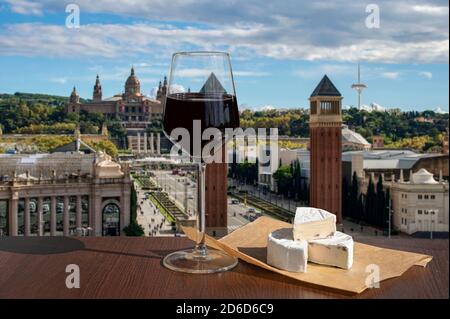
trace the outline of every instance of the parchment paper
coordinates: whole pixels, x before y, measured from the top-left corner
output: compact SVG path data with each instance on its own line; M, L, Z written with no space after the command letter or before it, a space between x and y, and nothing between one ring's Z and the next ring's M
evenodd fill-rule
M238 229L219 240L206 236L206 242L208 246L225 251L234 256L249 263L303 282L353 294L362 293L367 287L366 280L373 270L373 265L379 266L379 282L387 279L400 276L407 270L415 265L424 267L432 260L432 256L377 247L355 242L354 247L354 260L353 267L349 270L309 263L306 273L294 273L278 269L266 264L266 258L267 238L269 233L280 228L292 227L293 225L264 216ZM184 232L190 239L196 241L198 234L196 229L188 227L183 227Z

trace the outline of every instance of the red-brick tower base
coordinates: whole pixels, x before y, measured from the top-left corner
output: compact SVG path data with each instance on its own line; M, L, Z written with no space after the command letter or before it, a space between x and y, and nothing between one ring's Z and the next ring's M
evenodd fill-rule
M227 163L211 163L207 165L205 177L205 209L206 219L205 221L208 233L211 234L215 233L218 236L226 235L227 229Z
M341 95L325 74L325 76L310 97L311 112L310 113L310 206L324 209L336 215L338 224L342 222L342 214L341 210L342 204L342 134Z
M339 224L341 220L341 191L342 179L341 156L342 142L341 127L312 127L310 130L311 163L310 180L310 206L324 209L336 215Z

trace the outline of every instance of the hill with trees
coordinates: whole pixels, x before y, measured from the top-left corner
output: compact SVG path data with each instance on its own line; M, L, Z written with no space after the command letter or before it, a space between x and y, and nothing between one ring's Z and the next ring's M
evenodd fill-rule
M442 144L443 134L449 126L449 115L437 113L433 111L422 111L424 112L412 111L404 112L398 109L394 109L385 111L373 111L359 110L356 108L351 108L343 111L343 122L358 133L371 142L374 135L380 135L384 136L386 148L411 148L421 151L439 151ZM279 131L279 135L284 135L300 137L309 137L309 111L304 109L293 109L289 110L275 110L257 111L245 110L241 112L241 125L243 128L252 127L260 127L265 128L278 127Z
M100 128L105 121L107 123L110 136L121 141L125 135L125 131L119 122L109 121L100 113L90 113L83 111L78 114L73 113L67 114L64 110L65 103L68 103L68 98L56 96L39 94L21 93L12 94L0 94L0 125L4 134L72 134L76 126L79 125L82 134L98 134Z
M352 108L343 110L343 122L371 142L373 135L384 135L386 147L399 148L411 148L421 151L439 151L442 143L443 134L449 126L449 115L428 111L419 112L415 111L404 112L398 109L383 111L368 111ZM82 111L78 114L66 114L63 107L68 101L68 97L64 97L42 94L16 93L14 94L0 94L0 124L4 133L53 134L66 134L73 131L73 126L79 124L82 134L96 134L101 126L106 120L101 113L90 113ZM280 135L300 137L309 137L309 109L290 109L278 110L277 109L260 111L242 110L241 115L241 127L266 128L278 127ZM108 128L110 136L120 141L124 140L125 132L119 122L108 121ZM160 127L156 126L152 129L159 131Z

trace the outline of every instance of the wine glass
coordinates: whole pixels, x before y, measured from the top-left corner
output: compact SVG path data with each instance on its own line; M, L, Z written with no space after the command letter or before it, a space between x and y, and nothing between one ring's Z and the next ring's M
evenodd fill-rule
M222 52L180 52L173 55L167 91L163 120L163 129L166 136L174 143L179 143L182 152L198 165L197 193L198 197L197 222L197 238L195 247L192 249L174 252L164 257L163 264L168 268L176 271L192 273L212 273L226 271L236 266L238 262L236 258L222 251L208 248L205 243L205 174L207 162L215 156L214 151L224 148L224 139L219 134L219 138L202 139L201 133L208 129L216 129L223 134L226 128L235 128L239 126L239 115L229 54ZM173 132L182 129L188 136L181 142ZM209 143L215 146L207 154L202 156L202 149Z

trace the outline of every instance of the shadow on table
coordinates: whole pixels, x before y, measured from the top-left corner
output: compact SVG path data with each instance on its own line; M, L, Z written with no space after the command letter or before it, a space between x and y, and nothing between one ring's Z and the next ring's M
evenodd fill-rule
M139 254L135 253L93 248L86 247L83 241L77 239L72 237L5 237L0 239L0 251L22 254L41 255L46 255L67 253L76 251L80 251L118 255L119 256L125 256L157 259L161 259L166 255L174 251L175 250L148 250L150 254Z
M0 239L0 251L10 252L22 254L44 255L65 253L75 251L84 250L85 246L83 242L77 239L68 237L5 237Z
M109 254L114 254L120 256L125 256L143 258L157 259L161 259L165 257L167 255L177 250L147 250L152 254L148 255L144 254L139 254L127 252L120 252L102 249L86 248L82 250L84 251L100 253Z

